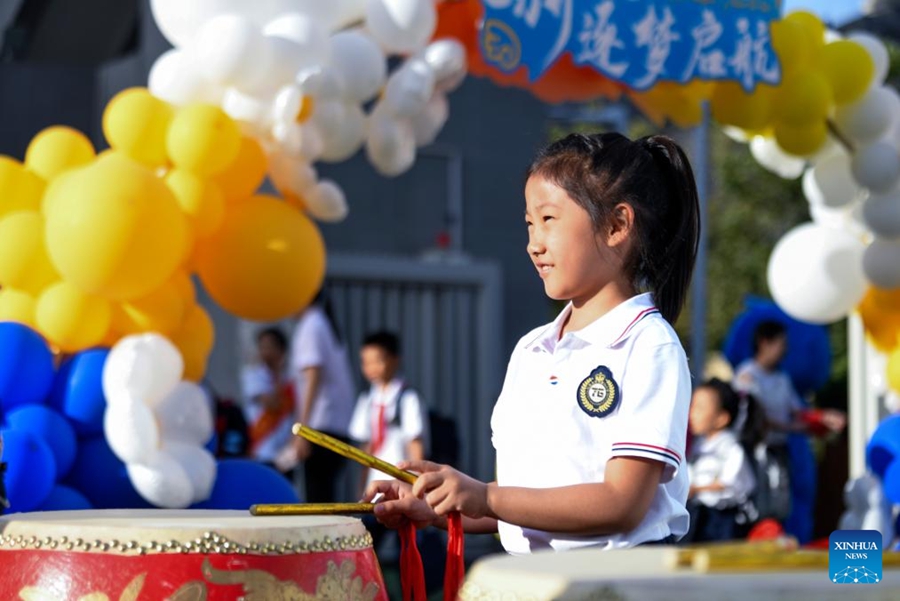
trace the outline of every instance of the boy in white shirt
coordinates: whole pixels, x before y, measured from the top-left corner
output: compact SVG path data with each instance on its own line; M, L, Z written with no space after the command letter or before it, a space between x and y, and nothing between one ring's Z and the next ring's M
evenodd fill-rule
M359 396L350 425L350 438L362 443L364 450L389 463L396 464L404 460L420 460L425 458L425 442L427 438L427 422L424 418L425 411L415 390L409 388L398 374L400 369L400 342L395 334L381 330L365 337L361 350L361 369L371 388ZM382 474L374 470L368 470L365 484L383 478Z

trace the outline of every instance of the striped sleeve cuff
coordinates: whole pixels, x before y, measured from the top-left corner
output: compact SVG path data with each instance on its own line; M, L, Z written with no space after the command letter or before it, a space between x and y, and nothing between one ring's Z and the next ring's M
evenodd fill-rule
M681 462L681 456L676 452L666 447L633 442L620 442L612 444L612 456L636 456L663 462L668 464L677 470Z

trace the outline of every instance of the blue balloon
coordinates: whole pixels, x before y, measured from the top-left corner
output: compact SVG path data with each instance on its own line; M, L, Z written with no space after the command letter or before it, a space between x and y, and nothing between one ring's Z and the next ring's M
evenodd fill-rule
M127 473L125 464L114 454L103 436L81 440L74 464L64 483L82 493L94 507L100 509L127 508L152 508L151 504L144 500L135 489L131 483Z
M223 459L218 462L216 480L211 495L207 500L193 506L193 508L247 510L252 504L267 503L298 503L299 498L292 484L280 473L272 468L254 461L245 459Z
M38 509L38 511L55 511L92 509L93 507L89 501L79 492L67 486L57 484L51 490L48 496Z
M900 415L892 415L881 421L872 435L867 445L866 452L867 463L873 473L883 480L890 464L900 458Z
M820 389L828 380L831 367L831 353L827 330L824 326L810 324L793 319L771 301L757 297L749 297L745 302L746 309L732 322L722 351L731 364L736 367L745 360L753 357L753 338L756 327L763 321L777 321L785 325L787 331L788 349L781 366L790 376L795 387L801 395Z
M885 496L892 504L900 504L900 458L895 458L886 469L882 479L882 483Z
M54 373L53 357L45 341L38 333L24 325L13 322L0 322L0 405L7 412L20 405L43 403L52 385Z
M77 447L77 440L73 429L66 419L54 410L42 405L25 405L10 411L7 417L8 428L16 430L30 432L43 440L49 447L54 455L57 478L63 478L70 470L75 458Z
M77 434L82 437L90 437L103 433L103 419L106 403L102 388L102 373L109 350L104 348L97 348L78 353L64 362L55 378L48 402L50 406L54 408L69 419Z
M56 468L53 454L48 445L36 435L30 432L8 429L0 431L4 443L3 460L7 465L5 480L6 491L10 506L8 511L12 513L32 511L43 503L53 487L56 477Z

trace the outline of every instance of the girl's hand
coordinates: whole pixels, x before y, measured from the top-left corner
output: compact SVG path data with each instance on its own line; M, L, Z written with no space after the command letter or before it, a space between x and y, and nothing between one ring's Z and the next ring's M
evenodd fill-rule
M398 468L421 473L411 490L415 496L423 498L439 517L455 511L472 518L495 517L491 514L487 499L488 485L466 475L450 466L437 464L429 461L409 461L400 463Z
M382 500L376 503L374 510L374 514L377 520L389 528L398 529L410 521L419 529L431 526L438 517L428 504L412 494L412 486L397 480L372 482L366 489L363 495L362 502L369 502L378 495L382 495Z

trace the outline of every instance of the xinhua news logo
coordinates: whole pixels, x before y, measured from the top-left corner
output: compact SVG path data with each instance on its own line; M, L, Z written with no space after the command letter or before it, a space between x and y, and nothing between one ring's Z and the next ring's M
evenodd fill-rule
M832 582L838 584L875 584L880 582L882 578L882 548L883 540L880 532L872 530L836 530L829 536L829 575Z

